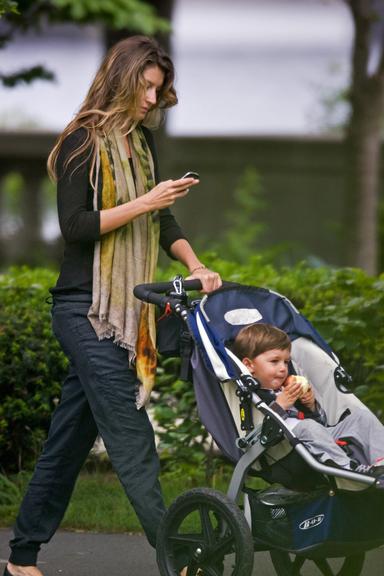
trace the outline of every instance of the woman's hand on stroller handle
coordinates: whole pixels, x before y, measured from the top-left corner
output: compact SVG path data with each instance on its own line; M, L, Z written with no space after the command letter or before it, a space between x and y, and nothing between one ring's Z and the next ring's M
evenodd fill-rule
M209 293L220 288L223 283L219 274L211 270L205 266L201 265L192 270L190 274L187 278L187 281L196 279L201 281L201 288L202 292Z

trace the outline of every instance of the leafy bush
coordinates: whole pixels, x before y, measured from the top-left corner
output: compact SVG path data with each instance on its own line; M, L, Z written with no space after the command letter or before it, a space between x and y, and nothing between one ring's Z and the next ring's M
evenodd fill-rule
M263 220L264 212L266 208L267 204L263 183L260 175L253 166L248 166L239 179L233 194L231 209L225 215L224 220L226 225L225 230L218 239L218 250L223 251L228 259L240 263L247 262L255 251L260 249L267 227Z
M162 468L165 472L174 471L187 478L194 478L198 470L204 474L206 484L212 485L214 477L221 465L217 459L212 440L200 421L198 416L193 387L192 383L183 381L178 378L180 367L180 361L177 357L160 360L156 383L156 389L153 395L154 415L157 426L157 434L160 439L160 451Z
M40 269L15 268L0 276L0 447L2 468L8 471L13 471L28 467L39 453L49 425L51 413L59 396L60 384L66 369L66 361L51 331L50 324L50 307L46 300L49 295L48 288L55 283L56 275L48 270Z
M0 474L0 506L18 504L20 500L21 495L20 490L17 484L13 482L4 475Z
M59 396L60 384L66 372L66 361L50 329L50 307L46 302L48 287L54 284L56 274L44 269L15 268L0 277L0 458L5 472L29 467L40 449L49 424L50 415ZM370 277L358 269L311 268L303 263L288 269L278 269L259 256L252 257L247 264L242 265L218 258L215 254L207 253L201 256L206 265L218 271L225 280L270 288L287 296L314 325L331 346L354 379L354 392L382 419L384 414L384 276ZM153 405L164 468L171 471L182 465L185 472L204 469L209 480L221 463L215 460L209 439L198 418L192 386L178 380L179 366L177 359L160 360ZM158 280L167 280L184 271L176 262L159 272Z

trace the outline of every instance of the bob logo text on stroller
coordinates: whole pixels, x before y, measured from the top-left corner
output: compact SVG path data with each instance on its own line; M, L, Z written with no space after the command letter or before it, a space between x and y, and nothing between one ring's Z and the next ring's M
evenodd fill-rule
M299 524L299 528L302 530L306 530L317 527L318 526L322 523L325 517L325 515L324 514L320 514L318 515L310 518L303 521Z

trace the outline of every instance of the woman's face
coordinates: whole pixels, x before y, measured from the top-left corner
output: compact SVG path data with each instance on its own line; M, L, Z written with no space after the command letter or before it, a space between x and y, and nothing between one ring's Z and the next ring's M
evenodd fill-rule
M147 66L143 73L144 85L144 91L139 95L136 117L137 120L143 120L150 109L156 105L159 93L164 83L164 73L157 65Z

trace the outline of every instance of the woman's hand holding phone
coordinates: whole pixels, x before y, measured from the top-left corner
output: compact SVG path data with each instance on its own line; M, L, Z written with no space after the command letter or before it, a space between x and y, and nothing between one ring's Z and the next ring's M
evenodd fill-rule
M143 211L146 212L165 208L173 205L176 200L187 195L191 187L199 184L198 174L193 172L187 172L183 177L176 180L171 180L163 181L158 184L150 191L140 198L140 203L145 205Z
M181 183L183 187L181 191L184 192L184 191L188 193L190 189L191 186L194 186L199 183L199 176L198 172L188 171L179 179L174 181L175 185Z

